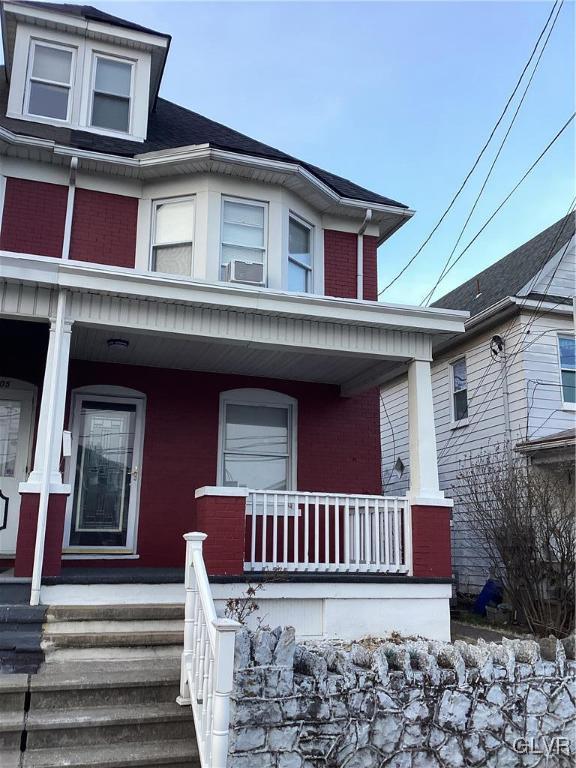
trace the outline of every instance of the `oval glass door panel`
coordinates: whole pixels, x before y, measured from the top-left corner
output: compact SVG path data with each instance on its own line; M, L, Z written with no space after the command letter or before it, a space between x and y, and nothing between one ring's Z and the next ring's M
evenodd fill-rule
M136 405L131 403L117 403L82 400L79 415L74 492L69 545L93 547L126 547L131 496L136 475L134 463L134 450L136 423Z

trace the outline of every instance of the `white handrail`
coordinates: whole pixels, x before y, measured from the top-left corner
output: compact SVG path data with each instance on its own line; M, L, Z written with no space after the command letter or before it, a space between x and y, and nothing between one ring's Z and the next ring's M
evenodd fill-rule
M191 705L193 714L201 768L226 768L228 751L230 699L233 688L233 675L235 632L242 627L238 622L217 617L202 553L203 542L207 537L205 533L195 532L183 535L186 542L184 644L181 663L180 694L177 700L180 705Z
M394 573L412 575L412 539L410 503L407 497L388 497L364 494L352 495L320 492L280 491L264 491L250 490L246 500L246 511L250 545L244 567L248 571L275 569L290 571Z

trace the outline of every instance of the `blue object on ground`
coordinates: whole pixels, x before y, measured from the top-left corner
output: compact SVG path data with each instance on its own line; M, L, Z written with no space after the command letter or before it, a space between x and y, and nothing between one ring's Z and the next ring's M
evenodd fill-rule
M486 615L486 606L490 604L499 605L502 601L503 593L502 586L500 583L492 579L488 579L477 598L474 604L473 611L478 614L484 616Z

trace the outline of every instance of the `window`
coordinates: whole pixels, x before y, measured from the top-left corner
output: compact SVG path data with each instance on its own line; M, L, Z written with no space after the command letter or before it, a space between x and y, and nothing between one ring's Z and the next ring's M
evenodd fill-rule
M294 216L290 216L289 223L288 273L288 290L303 293L310 292L312 288L312 228Z
M559 351L561 378L561 385L563 404L573 407L576 403L576 339L572 336L559 336Z
M68 122L70 109L74 50L70 48L36 41L32 41L30 51L26 97L26 112L31 115L39 116Z
M223 199L222 220L221 267L221 280L263 285L264 284L266 248L266 205L262 203L242 201L235 199Z
M464 357L451 364L452 386L453 421L458 422L468 418L467 374L466 361Z
M194 225L194 202L192 198L179 198L167 200L155 201L153 209L153 224L151 270L171 274L191 276L192 272L193 239Z
M296 401L278 393L262 390L236 390L222 395L221 408L221 432L220 481L223 486L242 487L258 490L287 490L293 487L295 420Z
M96 55L95 60L92 105L91 126L122 132L128 132L130 127L130 111L133 67L132 63L113 58Z

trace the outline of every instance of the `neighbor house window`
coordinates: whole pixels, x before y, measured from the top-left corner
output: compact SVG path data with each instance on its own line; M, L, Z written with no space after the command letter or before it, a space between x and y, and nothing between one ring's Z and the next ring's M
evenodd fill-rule
M237 390L222 394L221 406L220 443L221 447L220 464L220 481L223 486L242 487L258 490L283 490L292 489L293 483L295 432L295 401L278 393L261 390Z
M290 216L289 223L288 273L288 291L305 293L312 291L312 228L294 216Z
M453 420L457 422L468 418L467 370L465 357L451 363L452 402L453 408Z
M190 198L174 198L155 202L153 208L152 246L151 269L158 272L187 276L192 276L193 241L194 225L194 200Z
M128 132L130 127L130 114L133 64L122 60L105 56L95 55L94 76L92 99L91 126L122 132Z
M267 206L263 203L224 198L223 202L222 215L221 264L221 280L261 285L265 283L266 239L266 223Z
M561 376L561 380L562 400L565 405L574 406L576 403L576 340L574 336L559 336L559 352Z
M74 49L67 47L32 40L30 51L26 97L26 112L32 115L65 121L69 120L72 86Z

